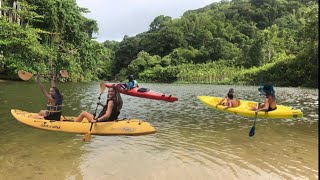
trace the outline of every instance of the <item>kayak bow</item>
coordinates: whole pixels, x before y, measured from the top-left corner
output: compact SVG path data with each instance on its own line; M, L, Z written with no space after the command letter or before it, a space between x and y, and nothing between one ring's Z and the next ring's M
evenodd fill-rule
M146 88L142 88L136 87L132 89L127 92L120 86L123 84L115 84L120 93L132 96L144 98L157 100L161 100L169 102L174 102L178 100L178 98L174 96L170 95L168 95L153 91ZM110 87L114 85L114 84L110 83L105 83L106 87L110 88Z

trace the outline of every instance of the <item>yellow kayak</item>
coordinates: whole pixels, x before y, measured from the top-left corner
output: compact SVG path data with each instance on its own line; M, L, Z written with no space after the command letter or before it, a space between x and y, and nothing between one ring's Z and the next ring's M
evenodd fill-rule
M250 117L254 117L256 112L249 109L255 106L256 108L257 102L250 101L240 100L240 104L238 107L232 108L224 109L225 106L221 105L216 105L224 98L209 96L198 96L197 98L202 102L211 108L226 112L232 113L238 115ZM258 112L258 113L257 117L268 118L300 118L304 115L303 114L300 110L294 109L291 107L281 105L277 105L277 109L272 111L265 112L263 111Z
M73 122L75 118L70 116L62 117L60 121L47 120L34 118L33 117L37 113L32 113L16 109L11 109L11 113L14 117L16 119L20 122L33 127L41 129L56 131L85 134L90 130L91 122L90 124L88 120L84 119L83 122ZM104 122L94 123L92 127L91 134L100 135L138 135L155 133L156 131L154 127L147 122L141 120L135 119L126 119L124 120L120 120L108 122Z

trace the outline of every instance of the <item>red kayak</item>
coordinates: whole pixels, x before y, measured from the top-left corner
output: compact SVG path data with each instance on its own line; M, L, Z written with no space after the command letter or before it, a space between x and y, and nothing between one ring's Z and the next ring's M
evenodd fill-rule
M144 98L152 99L157 100L161 100L169 102L173 102L178 100L178 98L171 95L168 95L156 92L151 90L147 88L142 88L136 87L132 89L127 92L125 92L121 85L123 84L116 84L116 86L118 89L120 93L133 96ZM110 88L110 87L115 84L109 83L105 83L106 87Z

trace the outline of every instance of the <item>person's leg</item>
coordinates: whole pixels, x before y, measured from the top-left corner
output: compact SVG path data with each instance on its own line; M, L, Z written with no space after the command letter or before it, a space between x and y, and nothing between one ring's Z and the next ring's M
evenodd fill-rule
M89 121L93 119L94 118L93 115L85 111L84 111L82 112L81 112L79 116L75 119L75 122L80 122L85 118L89 120Z
M46 116L47 114L47 110L39 110L41 111L37 114L40 116Z
M265 105L264 103L259 103L259 109L263 108Z
M256 110L261 108L264 107L264 103L257 103L256 107L251 107L250 109L255 111Z
M32 115L32 118L41 119L42 119L46 116L46 112L48 111L45 110L40 110L38 114L36 114Z

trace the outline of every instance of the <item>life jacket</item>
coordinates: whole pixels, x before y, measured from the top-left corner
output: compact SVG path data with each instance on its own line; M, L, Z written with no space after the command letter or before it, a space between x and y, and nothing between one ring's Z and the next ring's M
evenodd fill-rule
M134 80L129 82L128 83L127 87L130 89L131 89L137 86L137 82L138 81Z
M61 96L52 96L53 100L54 98L55 104L56 105L51 105L48 101L47 108L47 113L45 117L44 118L48 120L57 120L59 121L60 119L62 107L62 101L63 101Z
M116 104L114 100L114 104L110 117L108 119L102 120L105 121L112 121L117 120L120 113L117 109L118 109L117 106L118 108L117 102ZM102 110L99 114L97 118L99 118L103 116L106 112L108 107L109 100L107 100L107 104L104 106Z
M56 105L51 105L48 100L47 109L48 111L52 111L52 112L56 111L58 112L62 110L62 104L63 100L62 100L61 96L52 96L53 100L54 98L55 104Z

